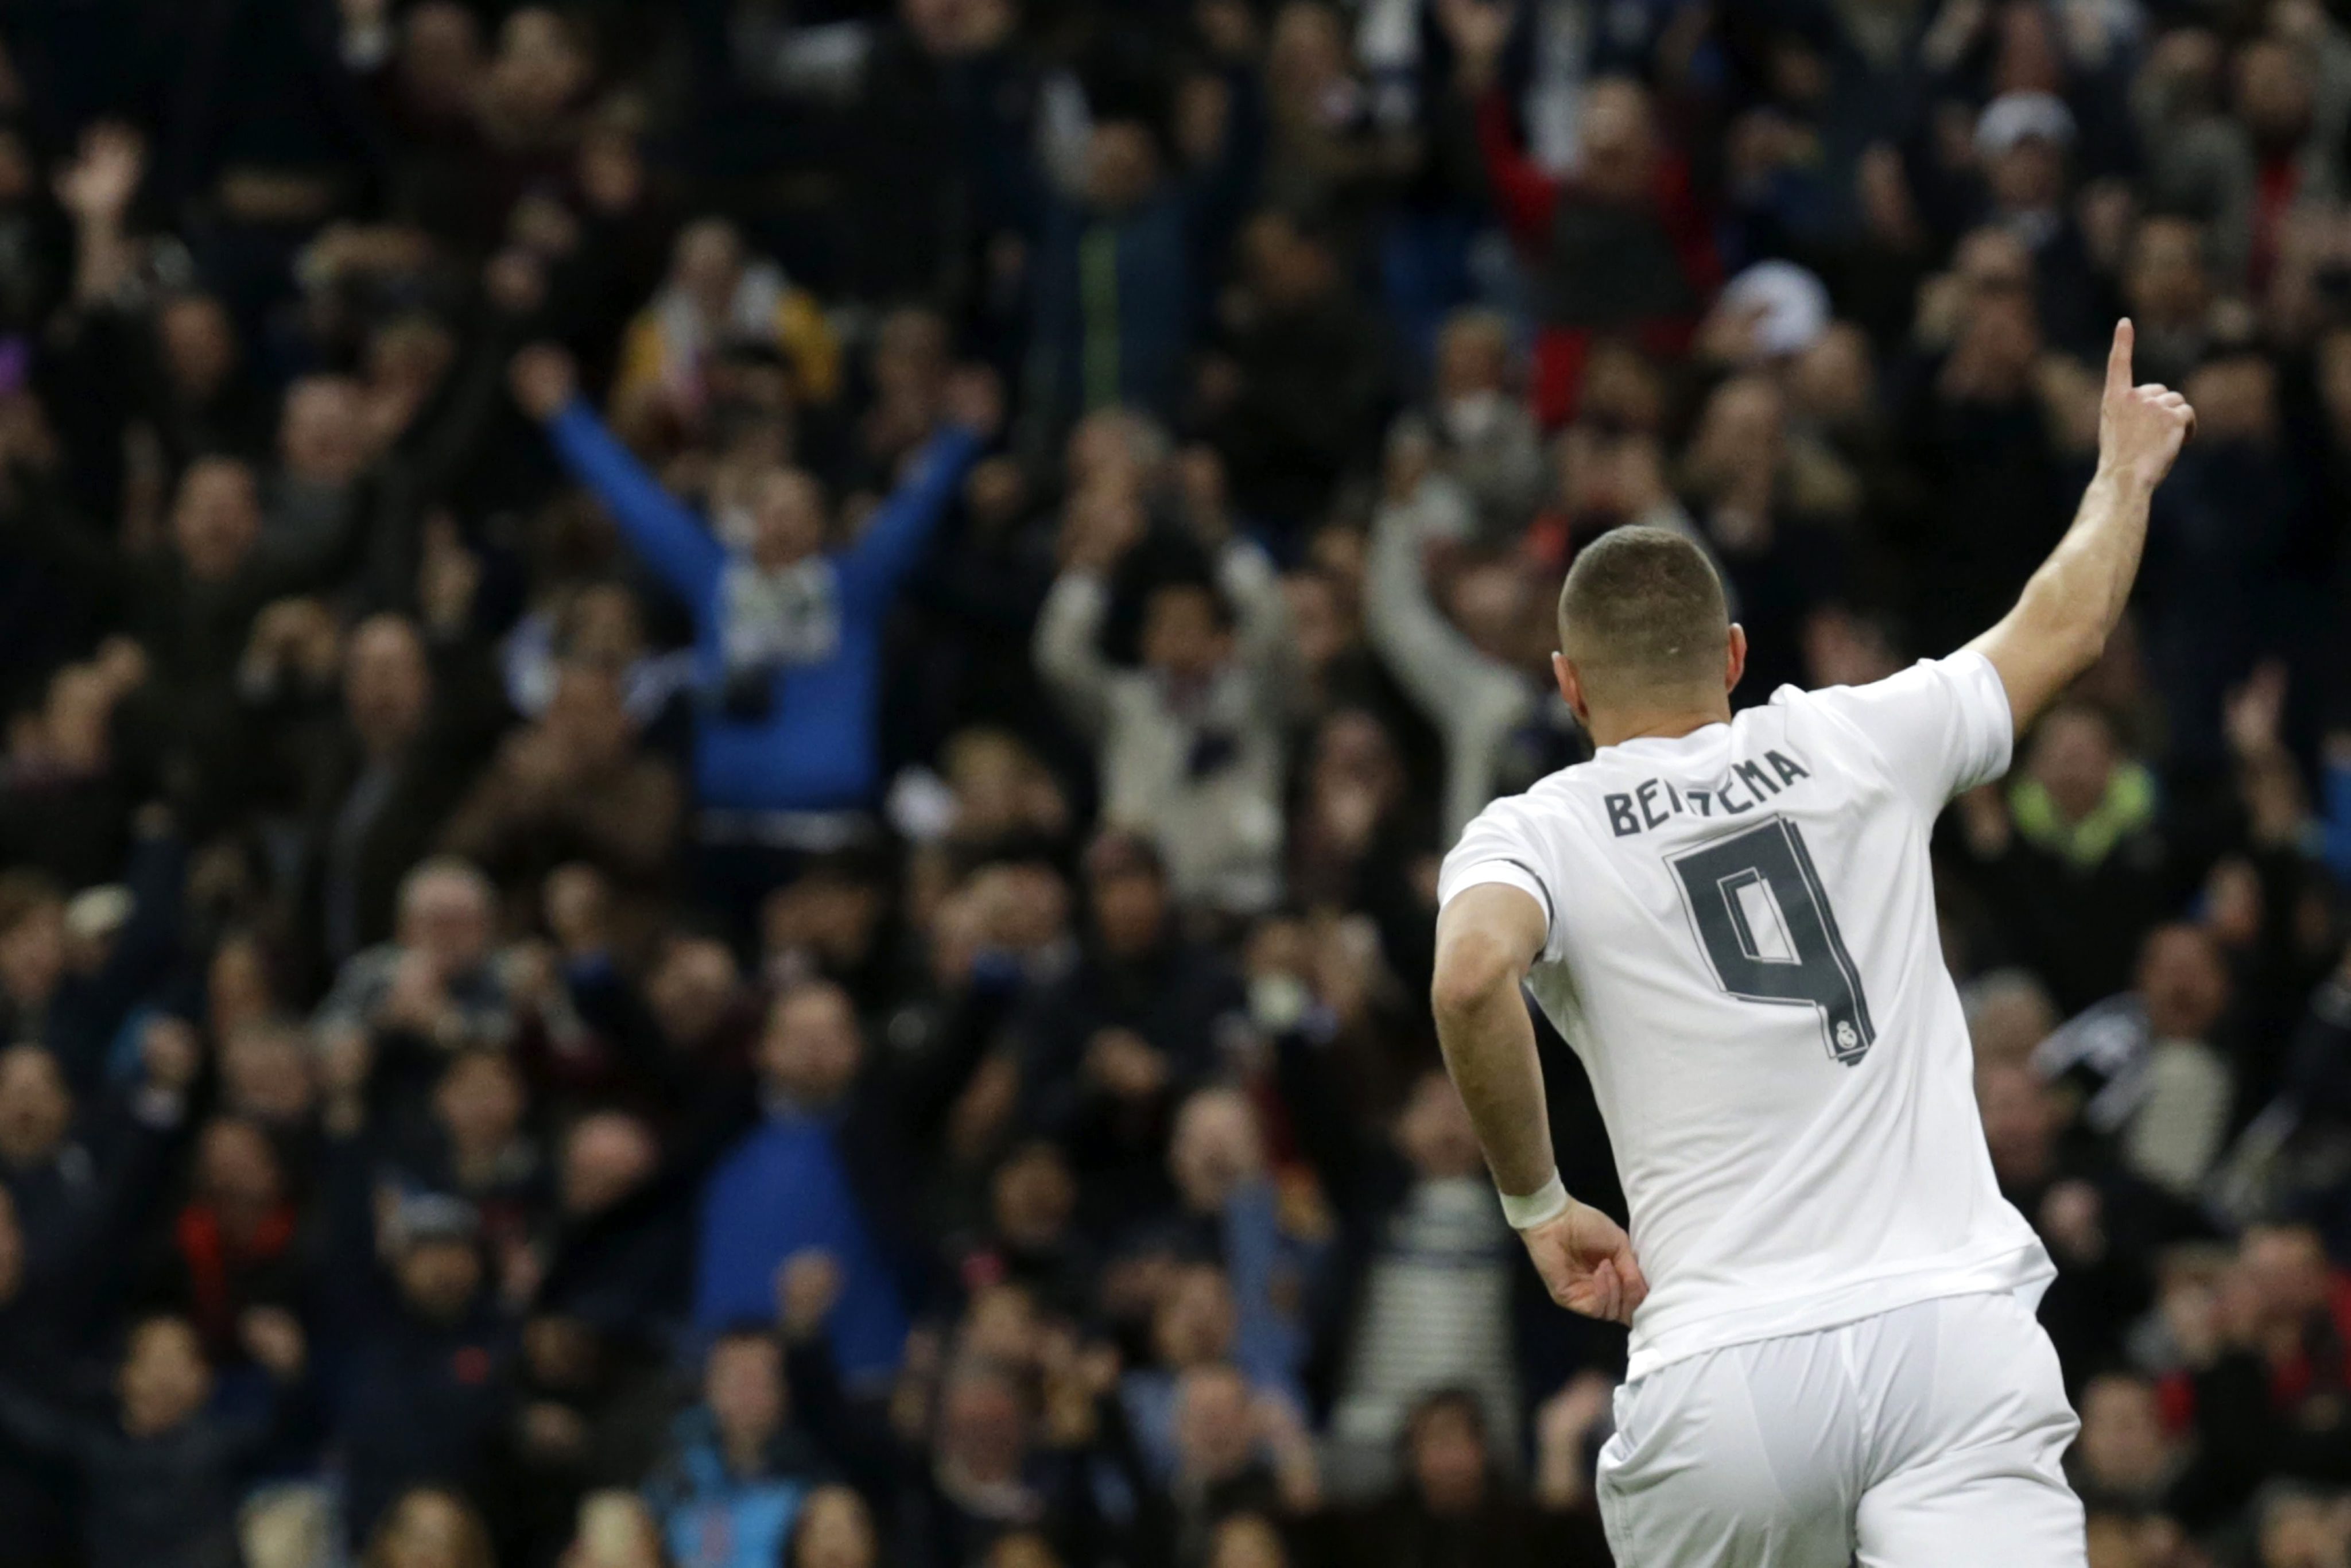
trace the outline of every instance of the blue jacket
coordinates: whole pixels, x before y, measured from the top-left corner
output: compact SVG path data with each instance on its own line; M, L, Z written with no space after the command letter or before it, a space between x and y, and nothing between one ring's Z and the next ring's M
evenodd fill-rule
M673 1432L674 1454L647 1488L648 1501L657 1516L670 1560L680 1568L772 1568L782 1561L782 1548L818 1472L814 1455L789 1432L782 1435L759 1473L744 1478L730 1471L719 1446L715 1420L706 1406L697 1406L680 1415Z
M896 588L921 553L980 448L979 437L957 427L935 435L914 461L912 476L884 503L857 542L825 558L834 572L841 630L836 652L821 663L778 668L768 712L755 719L735 718L706 701L697 716L695 774L699 801L705 807L756 810L827 810L866 805L880 783L875 729L882 667L882 632ZM597 496L640 557L684 602L695 622L697 659L706 690L716 690L723 669L721 592L729 554L716 538L613 437L583 400L572 402L548 427L554 448L574 477Z
M810 1248L829 1251L842 1269L843 1288L826 1326L841 1375L855 1385L895 1371L908 1327L906 1295L892 1265L890 1241L861 1200L841 1116L782 1110L772 1113L725 1157L705 1189L701 1222L695 1317L697 1327L710 1333L744 1320L765 1321L775 1313L775 1270L788 1257Z

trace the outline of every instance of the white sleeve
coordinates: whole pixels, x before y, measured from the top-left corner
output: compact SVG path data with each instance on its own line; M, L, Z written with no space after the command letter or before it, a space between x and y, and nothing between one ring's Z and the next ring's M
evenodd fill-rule
M1556 958L1561 936L1559 874L1520 797L1493 801L1472 821L1441 865L1437 889L1439 910L1470 887L1489 884L1508 885L1524 891L1542 907L1546 923L1545 958Z
M1990 661L1979 652L1965 650L1938 660L1924 660L1896 674L1864 686L1827 688L1805 698L1849 721L1870 742L1898 785L1929 815L1938 812L1954 795L2002 776L2011 765L2014 723L2004 686Z

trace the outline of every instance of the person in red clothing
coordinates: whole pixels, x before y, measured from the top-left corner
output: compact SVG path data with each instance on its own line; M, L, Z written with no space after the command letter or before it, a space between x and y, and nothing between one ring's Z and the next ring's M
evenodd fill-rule
M156 1305L185 1315L198 1335L206 1357L214 1366L240 1364L246 1354L242 1324L251 1308L294 1306L301 1297L298 1213L288 1196L277 1152L256 1124L223 1115L206 1124L197 1142L193 1195L172 1224L167 1250L152 1293Z
M1459 88L1474 106L1479 143L1495 204L1529 267L1538 327L1531 394L1539 421L1548 429L1568 423L1577 413L1586 360L1596 340L1627 338L1653 354L1675 356L1684 352L1721 279L1720 265L1685 160L1663 142L1647 90L1629 78L1601 78L1585 84L1577 116L1578 164L1571 178L1556 178L1531 159L1519 142L1507 98L1496 86L1496 68L1511 25L1510 8L1481 0L1443 0L1438 13L1457 52Z

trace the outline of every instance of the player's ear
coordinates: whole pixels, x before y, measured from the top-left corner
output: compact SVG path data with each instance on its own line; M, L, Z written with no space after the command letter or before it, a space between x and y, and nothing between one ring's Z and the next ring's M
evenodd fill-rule
M1553 674L1560 692L1579 723L1588 727L1588 708L1582 691L1580 676L1574 665L1561 653L1555 651L1552 656Z
M1742 677L1748 655L1748 642L1742 627L1734 622L1729 628L1727 642L1726 679L1726 693L1735 689Z

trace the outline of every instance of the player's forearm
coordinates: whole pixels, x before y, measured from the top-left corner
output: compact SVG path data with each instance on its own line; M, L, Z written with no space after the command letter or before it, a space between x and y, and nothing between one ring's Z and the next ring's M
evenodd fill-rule
M2088 486L2071 528L2025 588L2019 605L2053 640L2063 641L2078 664L2075 674L2095 661L2120 619L2137 572L2147 536L2154 482L2137 474L2102 465Z
M2007 688L2020 731L2069 684L2096 662L2120 619L2138 569L2146 538L2153 483L2135 472L2102 465L2087 489L2072 525L2051 555L2032 575L2010 614L1973 644L1992 660Z
M1526 1197L1543 1190L1555 1175L1541 1071L1531 1019L1520 989L1524 967L1498 955L1453 948L1441 956L1434 998L1439 1039L1451 1076L1469 1114L1499 1190L1510 1197Z

